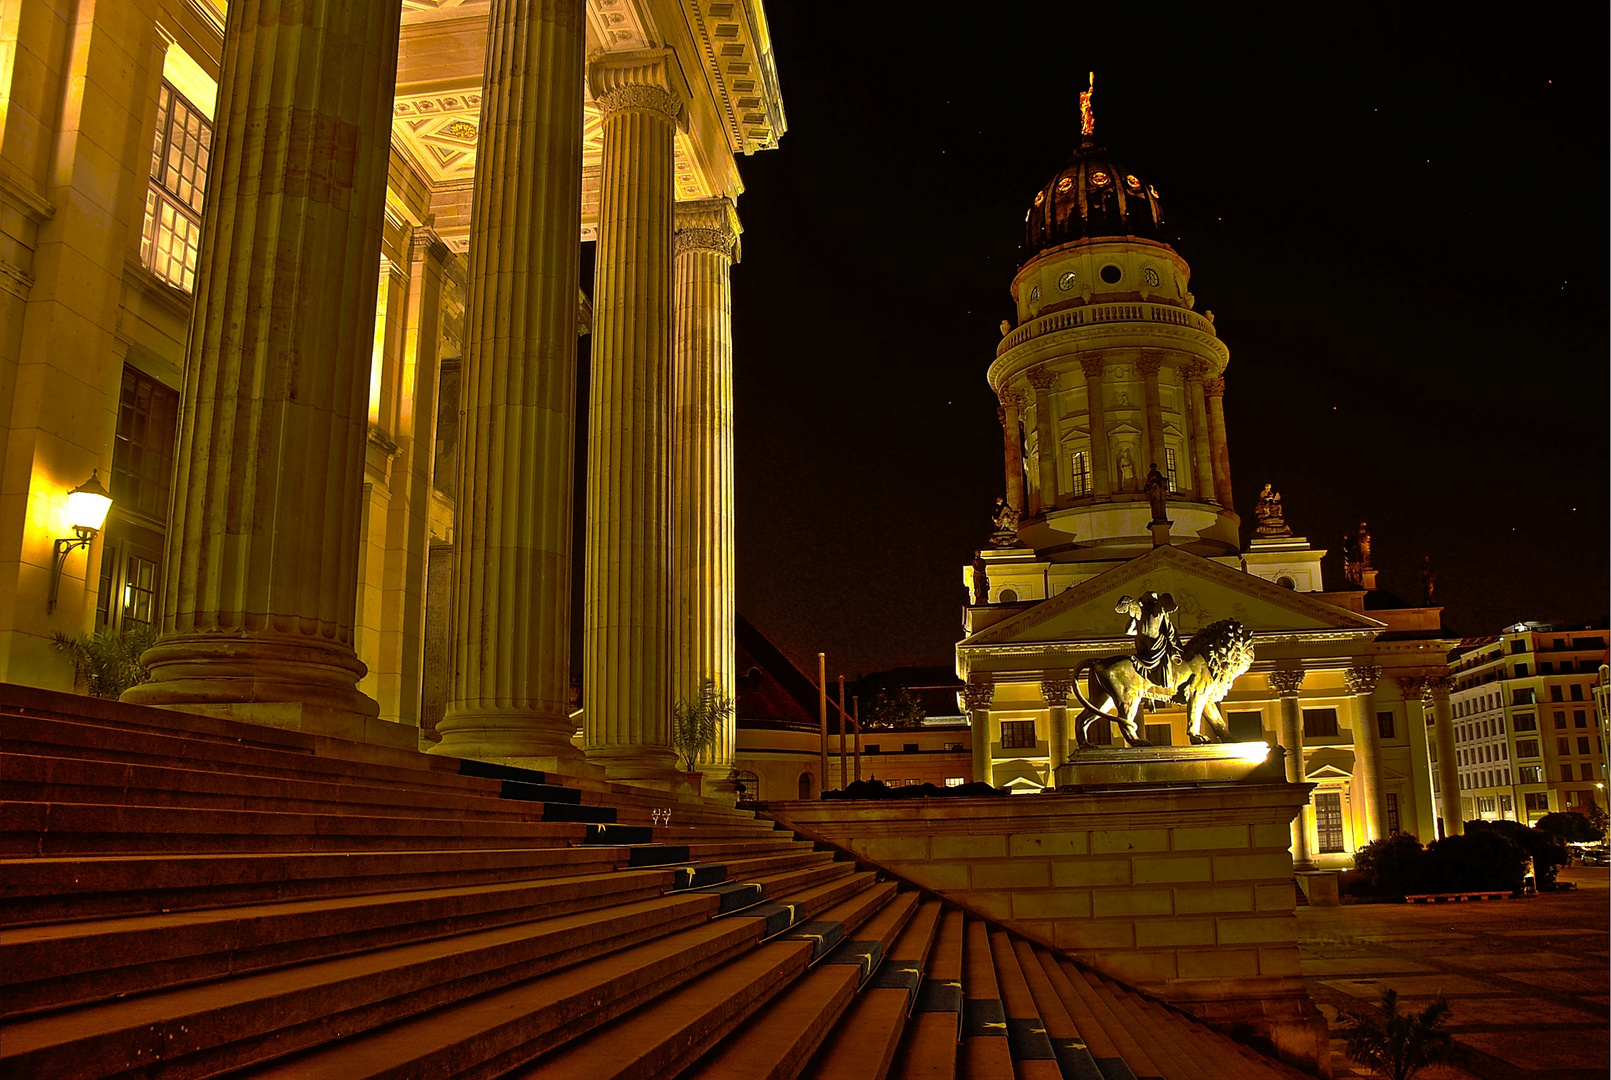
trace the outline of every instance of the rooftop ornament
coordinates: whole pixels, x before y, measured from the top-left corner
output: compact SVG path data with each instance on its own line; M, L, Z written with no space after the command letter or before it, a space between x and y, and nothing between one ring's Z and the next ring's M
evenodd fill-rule
M1088 88L1079 94L1082 138L1087 144L1094 138L1094 113L1092 101L1094 93L1094 71L1088 73Z

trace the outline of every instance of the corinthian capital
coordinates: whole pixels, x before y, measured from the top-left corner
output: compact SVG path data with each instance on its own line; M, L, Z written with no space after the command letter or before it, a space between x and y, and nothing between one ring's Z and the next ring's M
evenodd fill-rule
M588 66L587 75L589 88L603 119L608 120L613 114L630 110L642 110L662 114L681 126L686 124L687 106L691 94L672 49L660 48L597 54Z
M1137 363L1137 370L1145 377L1155 377L1163 366L1163 359L1156 355L1147 354L1142 356Z
M1344 673L1344 680L1350 694L1357 696L1369 695L1374 692L1381 674L1382 669L1378 666L1361 666L1348 669Z
M968 711L970 712L988 709L993 700L995 689L993 684L988 682L969 682L963 688L961 693Z
M1397 676L1395 680L1400 690L1403 700L1410 702L1421 700L1425 687L1425 680L1418 676Z
M1072 688L1072 680L1060 678L1050 678L1042 680L1040 687L1043 698L1049 707L1065 707Z
M1221 377L1204 380L1204 392L1207 397L1223 397L1225 390L1225 379Z
M1100 378L1105 372L1105 358L1099 354L1090 356L1081 356L1080 363L1082 372L1087 379Z
M1296 697L1300 692L1305 675L1304 671L1300 669L1284 669L1270 672L1268 676L1269 685L1281 697Z
M674 251L676 256L694 252L710 252L726 257L735 262L740 261L739 236L742 230L734 205L729 198L719 198L676 203L674 213Z
M1197 360L1188 365L1183 372L1185 379L1190 383L1206 384L1211 372L1210 366L1205 361Z
M1057 373L1042 367L1031 370L1026 377L1031 387L1038 391L1048 391L1056 389L1058 381Z
M1425 678L1425 694L1433 700L1447 701L1450 694L1451 684L1449 677L1442 675L1432 675Z

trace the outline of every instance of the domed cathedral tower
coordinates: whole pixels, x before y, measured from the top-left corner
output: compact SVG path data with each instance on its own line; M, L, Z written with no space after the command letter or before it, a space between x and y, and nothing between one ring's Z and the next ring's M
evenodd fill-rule
M1026 213L1022 260L1012 284L1018 326L1005 334L987 377L1000 399L1005 441L1006 500L1019 514L1015 546L1004 527L986 561L1018 564L1004 578L1021 577L1027 560L1043 564L1047 596L1148 550L1159 535L1145 485L1154 465L1165 483L1169 542L1207 558L1237 556L1239 520L1234 512L1222 402L1228 354L1209 318L1195 312L1188 264L1170 245L1159 190L1095 141L1090 90L1081 94L1083 141L1069 162L1035 193ZM1011 599L1031 600L1013 583Z

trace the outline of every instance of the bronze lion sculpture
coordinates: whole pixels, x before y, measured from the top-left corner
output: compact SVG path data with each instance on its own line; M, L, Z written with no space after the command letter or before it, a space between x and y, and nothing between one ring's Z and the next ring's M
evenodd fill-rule
M1072 690L1083 708L1075 724L1078 747L1090 749L1089 726L1109 714L1116 719L1126 743L1131 746L1151 745L1138 733L1136 718L1143 701L1176 701L1188 707L1188 733L1193 744L1230 741L1230 732L1218 707L1236 679L1250 668L1254 658L1252 633L1234 619L1223 619L1202 629L1185 644L1181 661L1172 665L1166 684L1157 684L1138 670L1132 655L1087 659L1074 670ZM1089 689L1089 697L1080 689L1083 681Z

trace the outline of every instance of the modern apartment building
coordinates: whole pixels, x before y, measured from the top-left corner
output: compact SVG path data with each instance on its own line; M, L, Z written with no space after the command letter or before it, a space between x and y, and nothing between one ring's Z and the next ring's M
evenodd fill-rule
M1606 715L1601 674L1607 651L1606 623L1559 626L1528 622L1508 626L1498 635L1464 640L1450 656L1452 710L1463 817L1533 821L1549 812L1607 803Z

